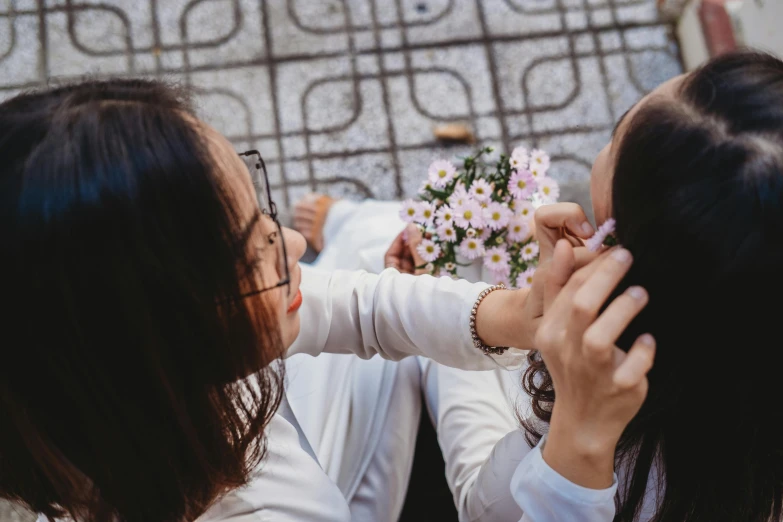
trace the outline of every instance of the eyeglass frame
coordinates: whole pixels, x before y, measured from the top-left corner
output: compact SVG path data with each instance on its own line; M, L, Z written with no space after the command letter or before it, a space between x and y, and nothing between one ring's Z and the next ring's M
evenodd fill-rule
M261 208L261 213L271 218L277 227L278 231L278 237L282 244L282 249L283 261L285 272L285 277L279 281L276 285L247 293L242 295L243 298L253 296L285 286L287 287L287 295L290 296L290 286L291 280L286 247L283 235L282 227L278 218L277 207L271 196L271 190L268 176L265 164L263 158L258 150L249 150L237 154L241 157L245 157L256 156L257 162L255 166L262 172L266 188L267 197L269 204L269 210ZM254 173L250 172L251 178Z

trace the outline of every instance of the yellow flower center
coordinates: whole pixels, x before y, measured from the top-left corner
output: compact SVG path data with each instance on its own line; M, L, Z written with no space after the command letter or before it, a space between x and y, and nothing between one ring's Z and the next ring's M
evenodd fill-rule
M413 216L415 213L415 209L411 208L410 207L407 211L407 213L409 216Z
M424 217L428 218L431 217L432 213L431 210L425 210L423 214L424 216Z
M529 209L525 209L522 211L522 215L524 216L527 216L529 212Z
M445 231L445 235L449 236L453 235L453 230L451 229L446 229Z
M484 192L483 188L478 187L476 190L476 193L483 196Z
M546 186L542 188L542 191L545 193L543 194L549 195L550 193L550 187Z
M521 226L517 225L515 225L513 229L514 232L520 232L521 230Z
M519 180L517 185L519 189L523 189L526 187L527 183L523 180Z
M526 281L528 284L532 284L532 278L533 280L532 276L528 276L526 279Z
M467 221L468 220L472 219L473 215L473 212L469 210L464 213L464 217Z
M447 176L447 172L444 170L442 169L438 171L438 175L440 178L444 178Z
M492 215L492 220L497 221L499 220L501 216L500 216L499 212L494 212Z
M431 254L432 253L434 252L434 247L432 245L428 245L426 248L426 251Z
M500 254L494 254L491 259L492 259L493 262L500 262L501 258L499 255Z
M476 243L472 241L468 243L468 248L473 249L475 249L477 245L476 244Z

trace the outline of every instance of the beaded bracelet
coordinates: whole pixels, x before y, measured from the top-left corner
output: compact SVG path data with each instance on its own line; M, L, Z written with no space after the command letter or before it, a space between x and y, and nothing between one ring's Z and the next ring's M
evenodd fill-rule
M496 290L505 289L505 284L500 284L488 287L480 293L471 311L470 320L470 331L474 346L483 352L488 355L502 355L509 347L490 347L483 343L478 334L476 328L476 317L479 305L488 294Z

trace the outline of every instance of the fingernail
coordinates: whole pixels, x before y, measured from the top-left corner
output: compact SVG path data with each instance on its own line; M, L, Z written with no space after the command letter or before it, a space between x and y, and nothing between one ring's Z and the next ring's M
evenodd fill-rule
M627 250L622 248L618 248L611 254L614 259L621 263L628 263L631 259L631 255Z
M637 286L633 286L627 290L628 294L635 299L642 300L646 298L646 291L641 287Z
M643 335L639 337L639 342L646 345L651 346L654 344L654 339L652 335L650 334L643 334Z
M589 222L585 222L581 224L581 229L585 235L590 235L594 234L594 230L592 226Z

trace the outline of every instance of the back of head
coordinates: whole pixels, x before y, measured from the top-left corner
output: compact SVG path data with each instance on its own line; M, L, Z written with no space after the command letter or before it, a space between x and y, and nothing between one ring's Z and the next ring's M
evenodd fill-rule
M0 269L5 306L0 322L3 334L0 390L0 496L26 503L31 509L53 517L67 514L80 520L174 521L195 519L224 490L242 485L263 451L262 433L279 400L278 376L268 366L281 350L276 328L262 300L240 300L243 280L256 266L245 245L247 226L233 210L234 204L181 93L154 81L115 81L83 83L19 96L0 105ZM237 379L264 368L252 385Z
M652 99L633 116L618 148L612 191L612 209L617 222L617 240L634 254L634 265L618 292L635 283L648 289L651 302L629 329L622 345L644 332L651 332L659 342L647 402L627 429L619 448L628 470L626 489L621 493L618 520L632 520L640 508L650 467L656 460L662 474L657 521L763 521L780 519L783 500L783 441L776 431L783 421L783 396L777 380L783 359L780 349L778 300L783 292L783 61L757 52L719 57L685 78L674 99Z

